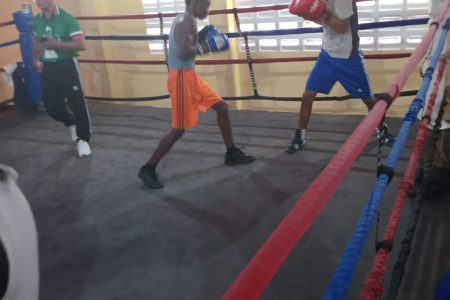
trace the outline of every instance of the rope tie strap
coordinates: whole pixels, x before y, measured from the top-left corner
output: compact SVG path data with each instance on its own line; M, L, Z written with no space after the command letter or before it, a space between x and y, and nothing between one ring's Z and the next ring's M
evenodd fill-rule
M378 168L377 173L377 177L378 177L382 174L384 174L388 176L388 184L390 183L392 179L395 175L394 169L386 165L381 164Z
M392 241L386 240L381 240L376 243L376 251L377 253L380 249L384 249L388 251L389 252L391 252L393 248L393 244Z
M425 72L425 74L429 73L433 73L434 71L434 67L428 67Z
M434 25L437 27L439 27L439 23L436 21L432 21L434 22L430 23L429 27L433 26Z
M390 94L386 93L381 93L376 96L376 101L381 101L379 100L385 101L388 105L387 109L388 108L390 107L394 100L392 96Z
M428 120L428 122L431 122L431 115L427 114L423 116L422 119L423 120Z

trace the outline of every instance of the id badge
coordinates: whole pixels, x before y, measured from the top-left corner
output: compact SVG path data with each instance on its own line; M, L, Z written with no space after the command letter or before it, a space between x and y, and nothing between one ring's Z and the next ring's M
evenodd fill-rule
M44 53L44 58L47 59L54 59L58 58L58 56L55 50L45 50Z

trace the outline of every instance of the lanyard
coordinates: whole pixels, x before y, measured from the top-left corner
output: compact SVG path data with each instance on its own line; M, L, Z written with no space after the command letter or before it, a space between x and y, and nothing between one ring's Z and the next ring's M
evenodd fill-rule
M54 17L55 16L53 16L48 19L44 16L43 15L44 23L44 27L45 33L47 37L52 37L53 35L53 29L50 23ZM54 25L53 23L52 25Z

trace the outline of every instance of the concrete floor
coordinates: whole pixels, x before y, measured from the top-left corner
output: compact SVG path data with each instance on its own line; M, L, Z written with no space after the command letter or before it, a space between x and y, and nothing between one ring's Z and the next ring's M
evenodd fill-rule
M291 139L297 120L297 114L243 111L230 111L236 143L258 159L253 165L228 167L223 164L224 148L213 111L201 116L199 127L189 131L158 166L161 181L167 185L163 190L149 190L137 178L137 171L155 148L159 140L170 129L170 110L163 109L95 103L89 103L93 123L92 156L80 159L76 157L75 147L66 128L48 117L44 112L32 113L7 112L0 114L0 162L12 166L21 175L19 183L35 214L39 236L41 276L41 299L75 300L124 299L174 299L219 299L285 215L340 147L363 117L313 115L310 126L310 141L305 149L293 155L286 155L283 149ZM309 231L297 245L265 292L263 299L320 299L340 259L363 207L375 183L377 142L374 137ZM432 204L420 223L439 231L422 229L417 243L420 250L421 237L448 248L448 211L440 211L439 204ZM359 264L348 299L357 299L372 262L374 254L375 231L373 231ZM397 175L388 188L382 210L379 231L383 230L411 149L412 137L399 165ZM450 266L450 256L441 249L433 279L438 280L440 270ZM433 280L428 277L420 279L411 274L404 286L414 294L414 280ZM413 254L414 260L438 259L432 254L419 251ZM393 132L399 128L400 119L389 120ZM439 212L441 220L439 229L433 225ZM434 286L428 284L428 296L434 292ZM406 217L410 210L408 204L403 212ZM406 221L399 226L401 237Z

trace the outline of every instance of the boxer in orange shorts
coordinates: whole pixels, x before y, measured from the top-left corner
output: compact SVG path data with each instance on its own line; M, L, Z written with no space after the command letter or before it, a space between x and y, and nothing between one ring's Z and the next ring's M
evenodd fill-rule
M226 147L225 164L229 166L243 164L248 164L254 162L254 157L247 155L234 145L227 104L222 99L217 92L198 76L195 71L195 56L220 51L225 51L229 49L228 37L224 34L219 32L215 27L210 25L197 32L197 19L204 19L208 14L211 0L185 0L186 6L185 12L176 16L173 22L169 38L169 73L167 85L172 105L172 129L166 136L162 138L157 148L147 163L139 171L138 176L149 188L156 189L164 187L159 180L156 171L156 166L163 157L182 136L187 129L197 126L199 111L206 112L210 107L217 112L218 124Z

